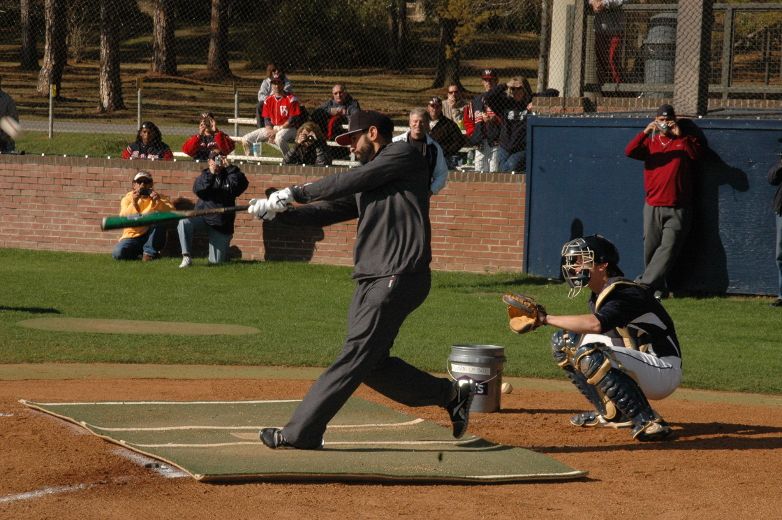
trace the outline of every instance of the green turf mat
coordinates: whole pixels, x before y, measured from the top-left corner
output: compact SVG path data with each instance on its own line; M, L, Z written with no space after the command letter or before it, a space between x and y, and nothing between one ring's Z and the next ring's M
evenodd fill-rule
M521 448L494 444L473 435L455 441L448 429L358 398L352 398L331 422L325 436L325 447L320 450L270 450L258 440L258 430L263 427L284 425L299 401L289 400L245 401L44 403L21 400L24 405L80 425L102 438L178 467L202 481L246 480L373 481L477 482L515 482L582 478L587 472L575 470L547 456Z

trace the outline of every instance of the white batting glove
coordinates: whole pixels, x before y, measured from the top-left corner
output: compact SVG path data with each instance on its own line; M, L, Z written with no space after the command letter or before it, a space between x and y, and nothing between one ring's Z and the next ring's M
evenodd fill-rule
M268 201L269 209L277 213L283 212L290 208L294 201L292 190L289 188L284 188L286 189L278 190L270 195Z
M261 219L268 221L273 220L277 213L273 211L269 208L269 201L266 199L250 199L250 206L248 209L248 213L255 216L256 218Z

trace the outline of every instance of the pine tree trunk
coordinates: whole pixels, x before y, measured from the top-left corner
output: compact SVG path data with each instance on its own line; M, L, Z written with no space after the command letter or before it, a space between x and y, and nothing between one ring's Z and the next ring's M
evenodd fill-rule
M20 24L21 36L20 65L22 70L37 70L39 66L36 48L36 35L35 18L31 12L31 0L20 0Z
M457 21L452 19L441 19L441 27L435 75L433 82L430 88L441 88L447 85L455 84L462 88L460 81L460 61L459 50L454 42Z
M230 0L212 0L210 47L209 45L207 68L212 74L223 76L231 76L227 55L227 39L229 23L230 4Z
M103 112L110 112L125 109L122 93L122 87L120 75L119 37L118 36L119 26L117 18L118 8L116 2L124 0L101 0L100 7L100 59L99 82L99 104L98 111Z
M153 50L152 71L156 73L168 75L177 75L177 69L175 43L174 31L175 25L172 13L172 9L173 5L171 0L157 0L155 7L153 25Z
M37 93L48 97L51 84L56 87L56 98L61 96L60 90L64 68L67 60L67 48L66 41L67 35L66 0L46 0L44 8L46 24L44 57L38 80Z

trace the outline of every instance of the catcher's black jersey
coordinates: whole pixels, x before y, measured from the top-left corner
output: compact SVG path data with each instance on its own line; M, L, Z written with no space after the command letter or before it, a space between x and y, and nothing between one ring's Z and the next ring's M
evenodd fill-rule
M645 287L622 278L610 278L606 287L599 295L593 293L589 302L590 308L602 325L601 333L622 341L626 346L650 353L659 357L674 356L681 357L681 351L673 322L666 310L653 296L652 292Z

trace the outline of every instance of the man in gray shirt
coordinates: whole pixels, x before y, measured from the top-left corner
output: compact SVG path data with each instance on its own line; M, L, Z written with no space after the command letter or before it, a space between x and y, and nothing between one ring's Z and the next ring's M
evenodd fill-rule
M454 437L459 438L467 431L470 404L476 391L476 383L468 378L455 382L433 376L389 354L396 336L406 317L425 301L431 287L431 229L429 217L429 174L427 164L422 154L405 142L392 142L393 123L387 116L371 111L359 111L350 118L349 131L337 137L337 143L350 148L362 165L351 170L331 175L311 183L289 187L270 194L269 198L253 203L249 212L268 220L278 213L280 220L287 224L324 225L358 218L353 277L358 283L349 309L348 333L341 354L313 385L284 428L264 428L260 433L261 441L270 448L316 449L321 447L326 426L361 383L396 401L409 406L439 405L447 410L452 421ZM303 205L291 207L294 201Z

